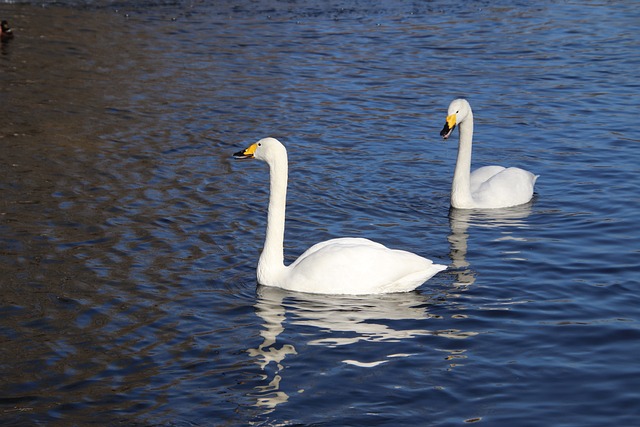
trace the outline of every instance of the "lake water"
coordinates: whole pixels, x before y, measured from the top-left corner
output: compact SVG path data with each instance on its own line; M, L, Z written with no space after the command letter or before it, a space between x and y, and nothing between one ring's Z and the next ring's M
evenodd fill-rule
M0 47L0 420L2 425L348 426L397 425L576 426L637 425L640 417L640 178L640 9L636 2L574 1L509 2L285 1L225 3L177 0L150 2L0 2L0 18L9 20L17 36ZM288 263L317 241L340 236L363 236L423 255L450 267L411 293L361 297L304 295L256 286L255 267L264 239L268 172L265 163L233 161L231 154L264 136L278 137L289 149L290 173L285 250ZM489 212L449 210L449 195L458 135L445 142L439 136L451 99L467 96L476 114L473 165L500 164L523 167L540 175L534 199L529 205Z

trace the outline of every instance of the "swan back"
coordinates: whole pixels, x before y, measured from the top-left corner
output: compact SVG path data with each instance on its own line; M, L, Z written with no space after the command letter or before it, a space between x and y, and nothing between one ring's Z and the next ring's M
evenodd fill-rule
M280 287L312 293L349 294L374 294L412 291L438 272L447 268L443 265L435 264L430 260L410 252L388 248L382 244L363 238L338 238L316 244L310 248L287 268L288 273Z
M478 208L494 208L509 207L524 204L530 201L533 195L535 182L538 177L530 172L519 168L511 167L509 168L502 168L502 170L479 183L475 183L474 176L481 168L472 173L471 184L472 182L472 196Z

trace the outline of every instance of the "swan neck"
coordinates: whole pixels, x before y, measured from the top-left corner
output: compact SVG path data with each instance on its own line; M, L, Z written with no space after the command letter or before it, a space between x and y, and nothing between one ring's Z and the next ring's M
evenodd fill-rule
M457 160L452 184L451 199L451 206L458 208L469 208L473 206L473 202L470 189L470 175L472 150L473 128L474 126L472 113L470 111L468 115L464 120L459 123L459 139Z
M288 175L288 162L286 156L279 157L269 162L270 172L270 191L265 242L258 264L258 282L262 284L269 284L273 283L274 279L284 267L284 253L283 255L285 220L286 198Z

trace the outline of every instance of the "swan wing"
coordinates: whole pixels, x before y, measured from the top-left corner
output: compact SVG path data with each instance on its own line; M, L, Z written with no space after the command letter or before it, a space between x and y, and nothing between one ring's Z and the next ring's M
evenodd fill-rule
M510 167L496 173L483 182L478 184L474 192L472 189L472 196L474 200L480 208L495 208L515 206L526 203L532 198L534 189L535 182L538 176L520 168Z
M344 237L346 238L337 238L317 243L305 251L292 265L292 266L302 261L306 258L328 246L337 246L335 247L344 246L368 246L375 247L386 248L385 246L379 243L370 240L365 238Z
M485 166L477 169L472 172L470 176L470 190L472 194L484 183L497 174L505 170L505 167L494 165L489 166Z
M446 268L418 255L405 251L390 249L381 244L366 239L356 238L339 238L316 244L308 250L297 260L287 268L287 280L283 287L302 292L338 294L373 294L395 292L406 292L415 289L438 272Z

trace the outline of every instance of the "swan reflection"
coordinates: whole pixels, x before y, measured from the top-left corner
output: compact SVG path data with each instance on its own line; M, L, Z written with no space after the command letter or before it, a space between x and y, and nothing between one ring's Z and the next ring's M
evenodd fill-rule
M285 359L304 351L309 346L323 346L329 348L351 345L361 342L397 342L421 336L435 336L453 339L464 339L478 334L474 332L450 329L425 328L437 324L429 320L441 319L439 315L429 312L433 303L429 295L417 292L384 294L372 296L358 296L297 293L274 287L258 286L256 301L254 306L256 315L261 319L262 327L260 334L262 341L258 346L247 350L261 371L260 386L254 386L250 395L255 401L255 405L268 413L288 400ZM475 280L475 273L467 260L469 229L474 228L500 228L499 237L495 240L518 239L516 230L528 227L527 217L531 214L531 203L517 207L487 210L465 210L451 209L449 215L451 232L448 238L452 263L450 270L456 277L455 287L459 290L472 285ZM344 359L343 363L364 368L370 368L413 355L399 352L395 346L388 346L392 351L376 356L376 360L362 360ZM465 357L462 350L453 351L445 350L449 352L448 359L454 360ZM456 294L447 291L447 298L455 298ZM296 342L291 341L292 331L295 335ZM453 319L464 314L454 314ZM297 333L301 328L306 333ZM290 334L283 334L287 328ZM295 393L304 393L303 389Z
M282 343L284 328L312 328L317 331L306 341L296 344L300 350L310 345L333 347L355 344L361 341L374 342L396 342L420 336L433 335L454 339L463 339L476 334L452 329L442 330L418 328L427 324L424 320L441 318L429 312L430 297L416 292L363 296L319 295L292 292L273 287L258 286L255 312L262 320L263 329L260 334L263 341L255 348L247 349L248 354L254 357L262 372L262 381L269 384L254 388L251 396L256 399L256 406L266 408L269 412L278 405L288 400L289 396L280 386L281 381L286 382L284 358L298 353L293 343ZM365 368L377 366L399 358L412 356L395 351L368 361L345 359L343 363ZM297 339L304 338L307 334L296 334ZM403 328L397 325L411 325L411 328Z
M531 213L533 201L528 203L513 207L497 209L461 209L451 208L449 212L449 218L451 233L448 237L450 245L450 256L452 263L450 270L456 277L456 286L468 287L475 282L475 274L466 258L468 249L469 227L486 228L510 228L504 231L495 241L508 240L525 240L513 235L513 229L520 229L528 227L527 219Z

